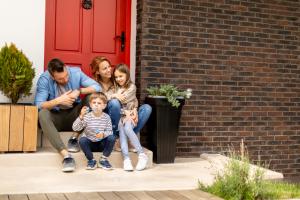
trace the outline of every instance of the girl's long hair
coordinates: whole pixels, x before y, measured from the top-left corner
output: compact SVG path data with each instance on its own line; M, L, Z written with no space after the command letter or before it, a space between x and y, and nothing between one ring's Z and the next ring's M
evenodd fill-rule
M123 63L117 65L116 66L113 71L113 76L114 77L115 70L116 71L120 71L118 72L125 73L126 75L126 81L124 85L125 88L127 89L132 83L130 76L130 71L127 65ZM112 79L114 79L114 82L116 86L117 84L115 78Z

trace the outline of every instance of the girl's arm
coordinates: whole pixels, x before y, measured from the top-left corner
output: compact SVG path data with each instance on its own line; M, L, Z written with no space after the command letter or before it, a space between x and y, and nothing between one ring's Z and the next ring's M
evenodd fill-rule
M128 104L126 103L137 101L136 94L136 88L135 84L131 84L122 94L125 96L125 100L121 103L126 104Z

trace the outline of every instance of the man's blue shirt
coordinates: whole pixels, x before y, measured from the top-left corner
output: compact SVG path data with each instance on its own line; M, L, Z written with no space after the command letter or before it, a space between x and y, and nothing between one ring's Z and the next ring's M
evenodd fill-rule
M52 100L58 97L58 86L55 80L53 80L49 72L45 71L39 78L37 84L36 94L35 97L34 104L38 106L39 109L41 109L41 105L43 102ZM85 88L90 86L94 88L96 92L100 92L101 88L99 84L94 80L89 77L82 72L80 68L76 67L66 67L69 76L69 80L67 84L68 88L72 90L78 89L82 87ZM81 102L79 96L76 100L77 103ZM57 107L52 108L56 110L60 109Z

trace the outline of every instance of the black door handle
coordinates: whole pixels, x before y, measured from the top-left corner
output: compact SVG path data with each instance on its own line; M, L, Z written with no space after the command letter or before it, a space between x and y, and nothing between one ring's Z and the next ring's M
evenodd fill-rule
M121 35L116 36L115 39L120 39L121 43L121 51L123 52L125 48L125 32L123 31L122 30Z
M87 10L92 8L92 0L83 0L82 2L82 6L84 9L88 9Z

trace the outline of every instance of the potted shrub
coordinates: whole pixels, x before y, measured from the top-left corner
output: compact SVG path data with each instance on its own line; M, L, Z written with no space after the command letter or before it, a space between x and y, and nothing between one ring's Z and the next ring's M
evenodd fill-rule
M36 148L37 116L37 109L34 105L17 104L18 100L23 97L30 95L30 91L32 86L32 82L35 75L35 71L32 67L32 64L24 54L13 44L6 45L0 49L0 91L11 100L11 104L0 104L0 110L1 114L0 119L1 128L0 137L0 151L34 151Z
M148 145L149 149L153 151L154 159L155 163L173 163L175 158L176 145L177 141L179 124L181 113L182 107L185 102L185 98L190 98L192 91L190 88L185 91L180 91L176 86L169 84L147 88L149 95L146 97L145 102L152 106L152 113L149 120L147 124L148 136Z

